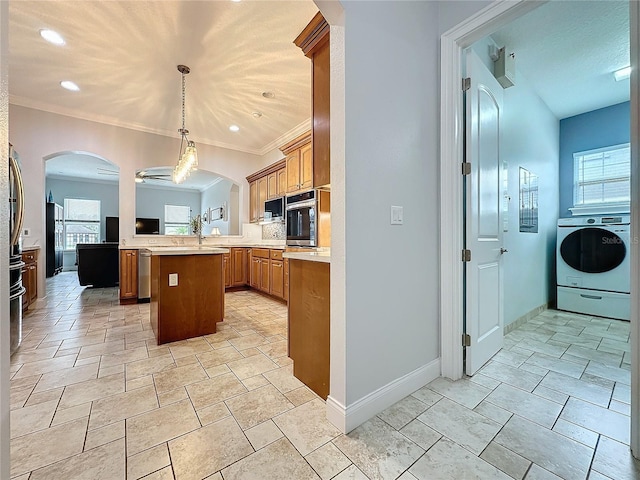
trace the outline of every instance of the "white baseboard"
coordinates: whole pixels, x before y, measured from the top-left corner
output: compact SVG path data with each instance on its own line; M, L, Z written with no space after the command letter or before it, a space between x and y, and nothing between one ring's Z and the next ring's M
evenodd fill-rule
M360 399L348 406L342 404L329 395L326 402L327 410L327 419L344 433L348 433L377 414L440 376L441 372L441 366L440 357L431 362L393 381Z

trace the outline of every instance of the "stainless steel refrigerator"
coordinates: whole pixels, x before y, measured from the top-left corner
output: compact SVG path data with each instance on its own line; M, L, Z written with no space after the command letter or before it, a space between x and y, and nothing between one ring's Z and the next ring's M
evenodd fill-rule
M22 340L22 298L25 293L25 289L22 284L22 269L24 265L21 255L21 235L24 213L24 190L18 158L10 144L9 149L9 176L10 194L9 198L10 218L10 260L9 264L10 276L10 353L13 354L18 348Z

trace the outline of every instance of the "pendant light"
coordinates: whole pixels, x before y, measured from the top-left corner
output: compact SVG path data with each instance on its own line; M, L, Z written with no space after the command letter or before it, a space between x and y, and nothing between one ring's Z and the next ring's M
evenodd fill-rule
M177 68L181 74L182 86L182 126L178 131L181 135L181 142L178 163L174 169L172 178L174 183L179 184L183 182L188 177L192 170L196 169L198 165L197 150L194 142L189 140L187 136L189 133L185 126L185 75L190 74L190 67L183 65L178 65Z

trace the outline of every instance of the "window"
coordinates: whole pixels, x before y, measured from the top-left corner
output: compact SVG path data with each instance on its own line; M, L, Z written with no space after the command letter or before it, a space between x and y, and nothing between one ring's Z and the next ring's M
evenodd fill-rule
M574 153L574 207L571 212L584 211L602 206L609 209L609 213L617 213L621 210L610 207L625 207L627 212L630 201L630 144L624 144L589 151Z
M64 215L65 249L75 249L76 244L81 243L99 243L100 239L100 212L101 204L99 200L94 200L65 198L64 203Z
M169 205L165 205L165 214L164 225L165 235L190 235L190 206Z

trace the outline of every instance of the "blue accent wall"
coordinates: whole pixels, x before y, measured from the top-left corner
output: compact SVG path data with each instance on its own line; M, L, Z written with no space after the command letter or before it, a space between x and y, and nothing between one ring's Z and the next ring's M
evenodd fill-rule
M630 102L625 102L560 120L559 191L559 214L560 218L571 217L571 213L568 209L573 206L573 154L577 152L595 149L630 142Z

